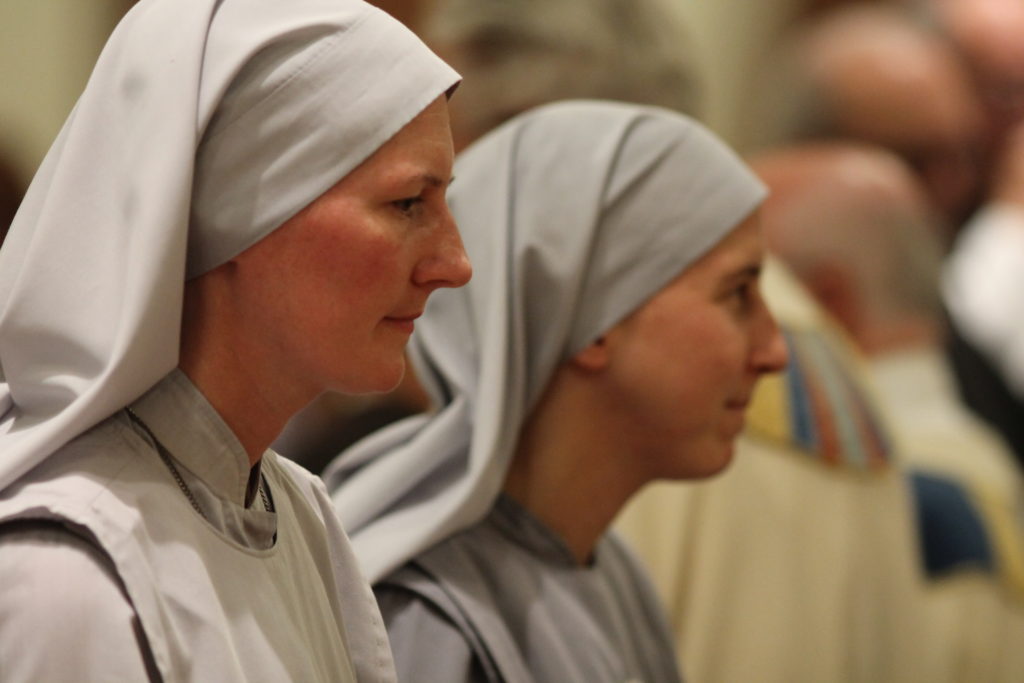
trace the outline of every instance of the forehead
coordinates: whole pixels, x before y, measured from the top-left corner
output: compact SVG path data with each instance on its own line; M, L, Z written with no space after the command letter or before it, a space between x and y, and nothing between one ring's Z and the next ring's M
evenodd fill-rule
M400 130L342 181L358 182L366 180L371 176L376 178L444 172L446 182L454 156L447 100L442 96L435 100Z

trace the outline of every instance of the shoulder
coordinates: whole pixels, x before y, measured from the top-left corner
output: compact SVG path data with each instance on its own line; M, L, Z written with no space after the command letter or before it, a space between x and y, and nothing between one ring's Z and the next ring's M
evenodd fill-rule
M315 475L299 464L272 451L268 451L263 458L264 475L278 478L294 489L309 504L320 513L326 510L333 510L326 488L321 478Z
M105 606L107 598L118 598L121 603L127 603L110 560L99 548L82 537L53 522L20 521L0 524L0 574L5 585L19 585L19 590L5 596L8 609L31 608L39 617L62 612L70 616L79 616L91 609Z
M0 493L0 524L20 519L50 520L58 524L65 523L88 529L109 552L109 544L122 542L142 523L138 510L148 501L163 494L159 479L153 476L155 465L162 465L157 457L144 457L150 447L144 439L135 433L121 414L115 414L70 441L45 460Z
M673 650L671 631L663 602L659 596L647 567L614 529L604 535L597 548L595 567L601 572L610 588L611 599L618 604L625 614L632 615L636 622L646 624L648 636L653 642L655 638L661 639L663 648L669 651Z
M647 569L643 563L616 530L609 530L600 540L595 552L595 566L615 585L628 588L630 597L656 603L657 599Z
M472 627L460 616L460 610L440 586L427 575L413 566L406 566L373 588L388 632L399 680L415 680L427 682L490 681L500 680L485 657L479 656Z
M110 559L95 545L83 537L53 522L19 521L0 524L0 585L17 586L18 590L3 591L0 602L0 659L8 672L17 672L12 677L21 680L50 680L103 678L107 680L147 680L148 651L136 615Z

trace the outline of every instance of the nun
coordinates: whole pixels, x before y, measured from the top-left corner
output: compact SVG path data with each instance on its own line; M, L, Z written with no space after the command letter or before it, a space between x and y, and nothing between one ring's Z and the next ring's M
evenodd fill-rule
M114 31L81 97L28 190L0 256L0 586L0 670L5 681L394 681L395 674L383 622L320 480L266 448L289 416L323 390L386 391L402 377L404 345L432 290L466 283L471 271L444 197L454 159L445 101L459 77L395 19L357 0L141 0Z
M468 287L434 296L409 345L413 364L438 409L378 432L340 456L324 475L377 595L390 637L400 678L419 681L677 681L679 677L669 630L648 580L627 549L606 529L629 497L651 480L705 478L727 466L757 379L785 366L785 345L758 289L762 255L757 210L765 195L761 184L729 149L694 121L665 109L592 101L551 104L519 116L478 141L459 157L449 199L477 274Z

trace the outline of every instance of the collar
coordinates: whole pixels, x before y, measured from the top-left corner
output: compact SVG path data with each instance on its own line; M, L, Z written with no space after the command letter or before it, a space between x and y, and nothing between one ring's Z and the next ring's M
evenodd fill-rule
M252 469L259 473L259 465L250 469L248 456L238 439L204 396L182 371L176 368L131 405L132 410L138 415L177 462L202 481L218 497L244 507L248 499Z
M563 538L514 499L503 493L498 498L490 515L490 521L504 536L550 564L574 570L584 571L592 567L597 550L596 545L589 562L584 565L580 565Z

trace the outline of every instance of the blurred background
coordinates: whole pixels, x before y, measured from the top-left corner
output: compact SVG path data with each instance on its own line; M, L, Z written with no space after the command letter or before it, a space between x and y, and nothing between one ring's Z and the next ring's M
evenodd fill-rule
M134 2L127 0L4 0L0 7L0 157L8 160L20 185L26 185L84 85L102 45L121 16ZM689 32L693 57L702 77L704 121L731 142L737 143L740 136L738 109L744 81L764 48L783 26L812 5L823 5L835 3L789 0L656 0L682 19ZM400 6L396 13L430 3L384 2L379 4Z

